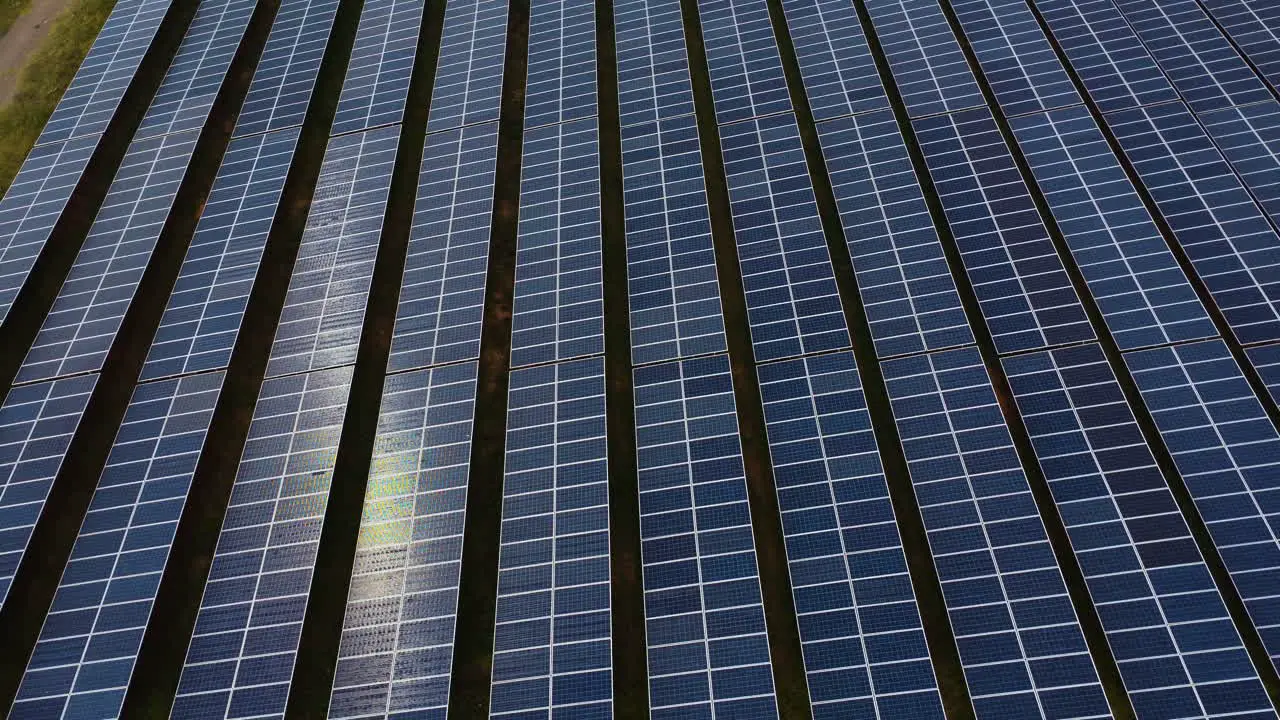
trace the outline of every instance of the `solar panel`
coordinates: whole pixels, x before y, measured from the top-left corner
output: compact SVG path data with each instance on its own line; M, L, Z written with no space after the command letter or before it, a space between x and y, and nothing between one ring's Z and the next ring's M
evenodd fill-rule
M1075 291L1009 151L988 109L980 109L913 121L917 137L988 326L1000 354L1092 339L1094 334Z
M234 136L238 137L301 125L333 26L338 4L337 0L282 0L237 120Z
M399 140L399 127L388 127L330 140L325 155L269 359L267 377L355 363Z
M351 380L351 367L266 379L261 389L204 592L171 716L186 719L215 719L283 717L317 551Z
M561 361L603 352L603 316L601 248L599 157L596 119L590 118L525 131L523 150L510 361L512 367L551 361Z
M496 122L427 135L423 154L416 201L388 366L392 372L479 357L479 351L495 182L498 130Z
M151 43L172 0L125 0L115 5L89 51L50 117L36 142L37 146L87 135L102 133L106 128Z
M904 103L912 118L986 105L981 92L962 52L936 0L867 0L866 5Z
M1246 349L1246 354L1250 362L1254 367L1269 390L1274 401L1280 404L1280 344L1274 345L1260 346Z
M891 111L880 111L817 124L817 129L857 280L858 287L878 356L885 357L968 344L974 341L941 246L896 121Z
M720 133L733 222L755 359L760 362L850 346L850 341L794 115L789 113L723 126Z
M1280 239L1184 104L1174 103L1110 114L1106 120L1173 232L1239 340L1246 343L1280 339Z
M422 21L425 0L369 0L363 6L361 17L331 131L333 135L365 130L383 125L399 122L403 119Z
M467 363L387 376L367 489L328 717L338 719L378 716L443 720L447 705L458 590L477 364Z
M1072 253L1118 345L1123 350L1180 341L1215 337L1218 332L1088 110L1078 106L1011 120L1012 128Z
M1163 73L1110 0L1035 0L1035 4L1093 101L1105 112L1174 100L1179 97Z
M678 0L620 0L614 3L618 98L621 127L694 114L694 109L689 67L684 37L680 4Z
M632 363L640 364L724 351L726 347L715 259L696 121L690 114L653 122L626 126L622 130L624 207L626 228Z
M253 0L202 0L177 52L135 134L135 139L176 132L201 129L204 125L257 3Z
M1112 717L1058 566L982 361L975 349L960 349L883 362L882 367L917 500L920 506L969 691L979 718L1048 717Z
M1125 358L1144 398L1234 583L1242 597L1273 664L1280 664L1280 597L1276 591L1280 575L1280 510L1276 505L1276 480L1280 475L1280 437L1222 340L1129 353ZM1265 694L1254 692L1252 708L1269 709Z
M54 142L32 148L0 202L0 324L4 321L68 201L100 139L101 135L90 135L67 141Z
M729 364L725 354L637 368L634 372L638 474L649 691L652 720L678 720L713 717L758 720L778 718Z
M1242 105L1272 98L1266 87L1239 56L1201 9L1196 0L1114 0L1117 6L1190 107L1197 112L1233 105Z
M852 4L843 0L784 0L783 7L813 117L818 121L872 110L887 109L889 104L857 15Z
M815 720L887 717L943 719L944 715L870 419L852 353L838 353L761 365L758 372L806 673Z
M143 380L224 368L228 366L298 139L299 130L290 129L231 141L198 223L141 374Z
M1003 365L1082 570L1121 675L1138 717L1220 717L1247 712L1270 712L1270 702L1201 555L1099 345L1092 344L1005 359Z
M1280 88L1280 8L1274 4L1260 3L1255 0L1203 0L1203 4L1207 10L1225 29L1259 70L1265 79L1274 87Z
M764 0L700 0L698 6L717 122L721 124L792 110L777 46Z
M138 140L131 144L64 284L17 376L19 382L32 382L101 368L135 293L170 210L196 144L198 130Z
M589 0L543 0L531 4L528 33L528 64L524 116L524 130L593 117L597 114L596 82L595 7Z
M512 371L510 382L490 718L566 717L607 719L612 717L612 644L610 606L610 556L604 360L590 359Z
M428 123L428 132L436 132L499 119L505 52L507 17L507 3L500 0L455 0L446 5L441 42Z
M4 603L34 528L98 378L95 373L75 377L13 388L0 407L0 607Z
M1280 104L1273 99L1264 102L1242 107L1232 107L1198 114L1197 118L1254 197L1274 222L1280 222Z
M82 525L12 708L13 717L119 717L145 631L225 374L211 373L141 385L135 390Z

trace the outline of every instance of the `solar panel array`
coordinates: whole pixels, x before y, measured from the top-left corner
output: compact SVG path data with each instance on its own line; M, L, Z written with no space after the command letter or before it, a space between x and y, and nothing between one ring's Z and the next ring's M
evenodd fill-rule
M888 107L888 100L878 78L873 60L853 5L839 0L787 0L783 5L814 119L820 121Z
M978 86L936 0L867 0L866 6L907 109L913 118L985 105Z
M362 7L361 17L331 131L335 135L368 129L399 122L403 119L418 41L418 36L425 4L423 0L371 0Z
M1206 0L1203 4L1208 13L1221 25L1272 87L1280 88L1280 15L1275 7L1251 0Z
M235 137L278 130L301 125L318 75L321 62L329 40L338 6L338 0L282 0L253 79L243 102L234 133Z
M451 2L446 6L443 32L427 130L433 132L479 123L498 120L505 53L507 17L507 5L499 0L478 0L474 2Z
M595 80L596 54L594 4L585 0L555 0L531 4L529 23L528 70L525 92L524 126L526 130L595 116L597 112Z

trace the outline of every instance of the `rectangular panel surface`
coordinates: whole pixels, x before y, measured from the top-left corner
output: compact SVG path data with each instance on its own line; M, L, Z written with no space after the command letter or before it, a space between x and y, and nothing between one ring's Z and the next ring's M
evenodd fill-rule
M880 80L857 14L852 4L844 0L784 0L783 6L813 117L819 121L872 110L887 109L889 102Z
M698 5L717 123L723 124L792 110L780 57L770 21L765 0L701 0Z
M1280 403L1280 344L1254 347L1247 349L1246 353L1250 361L1269 390L1270 394L1275 402Z
M1212 140L1274 223L1280 222L1280 102L1269 100L1264 102L1242 107L1234 107L1199 113L1197 117Z
M986 106L980 90L964 56L936 0L867 0L866 5L895 80L911 117L920 117L967 108Z
M364 130L388 124L400 122L403 118L415 59L425 0L370 0L363 5L361 17L331 131L333 135Z
M640 123L648 123L694 113L692 89L679 0L618 0L614 5L620 123L623 128Z
M447 3L431 102L429 111L428 132L436 132L499 119L506 43L507 3L503 0L454 0Z
M1268 0L1202 0L1203 4L1212 16L1241 48L1246 56L1257 68L1272 87L1280 88L1280 6Z
M234 133L236 137L301 125L318 75L319 69L333 26L339 0L282 0L240 112Z
M529 12L529 48L524 123L525 131L548 125L593 117L597 114L596 77L595 7L589 0L533 0Z

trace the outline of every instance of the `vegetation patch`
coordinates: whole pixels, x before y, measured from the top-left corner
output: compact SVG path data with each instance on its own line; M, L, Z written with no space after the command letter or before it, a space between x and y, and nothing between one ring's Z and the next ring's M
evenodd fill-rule
M31 0L0 0L0 37L6 34L17 18L23 14L31 5Z

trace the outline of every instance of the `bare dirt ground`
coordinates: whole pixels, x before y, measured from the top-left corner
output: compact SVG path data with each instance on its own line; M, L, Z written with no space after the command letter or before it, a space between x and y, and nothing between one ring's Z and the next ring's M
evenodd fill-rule
M32 0L30 8L18 18L0 40L0 105L6 104L16 90L20 72L30 54L39 47L51 28L54 20L73 0Z

